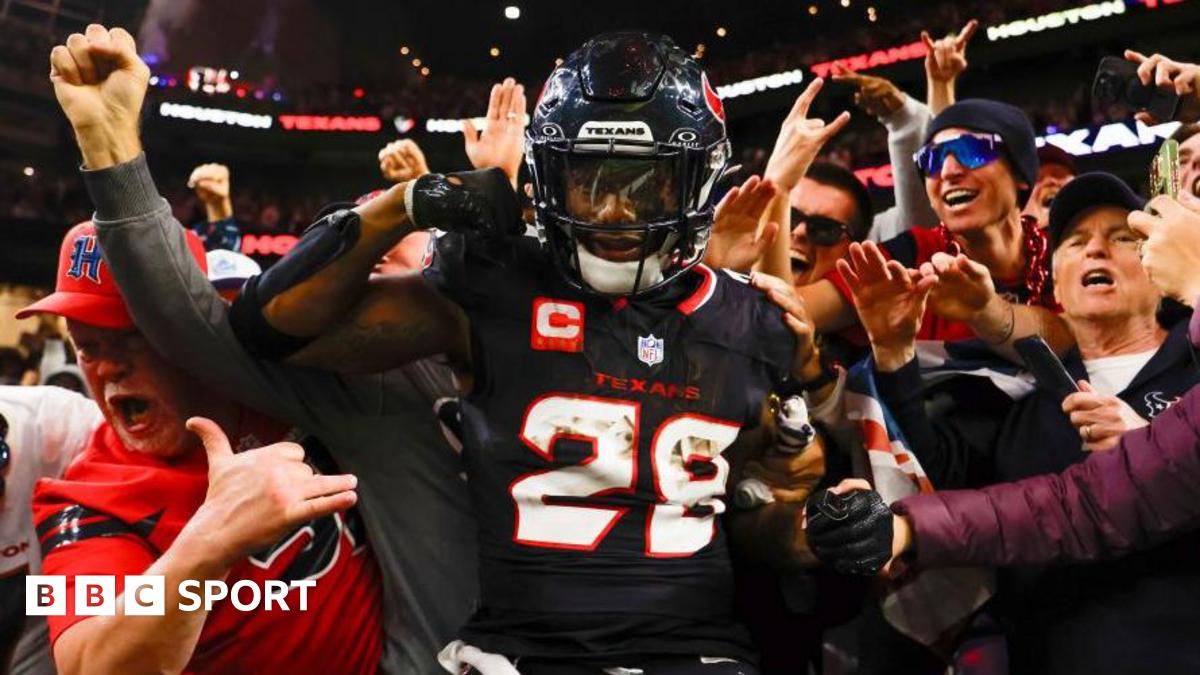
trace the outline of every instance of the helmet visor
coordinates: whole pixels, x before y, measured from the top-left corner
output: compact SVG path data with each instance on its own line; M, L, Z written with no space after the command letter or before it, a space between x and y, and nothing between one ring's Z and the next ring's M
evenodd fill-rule
M572 154L561 156L565 164L563 194L566 214L573 220L619 229L623 226L638 225L677 218L680 210L678 164L673 158L638 158Z

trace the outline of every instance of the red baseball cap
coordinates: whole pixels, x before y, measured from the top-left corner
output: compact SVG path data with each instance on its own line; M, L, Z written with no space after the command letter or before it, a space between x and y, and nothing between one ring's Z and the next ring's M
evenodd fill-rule
M55 291L51 294L17 312L16 317L22 319L37 313L49 313L101 328L118 329L131 328L134 324L116 283L103 260L94 225L91 221L85 221L72 227L65 236L61 245ZM207 272L204 246L194 233L185 230L189 249L201 270Z

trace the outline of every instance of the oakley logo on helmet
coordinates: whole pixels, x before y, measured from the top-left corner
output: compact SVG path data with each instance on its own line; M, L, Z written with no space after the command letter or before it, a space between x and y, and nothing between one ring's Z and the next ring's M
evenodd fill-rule
M692 129L679 129L672 133L669 143L693 147L697 147L699 143L700 134L696 131Z
M79 236L74 242L70 258L70 265L65 274L69 277L77 279L85 278L100 285L100 268L102 261L102 254L94 235Z
M649 126L646 122L638 121L604 122L589 121L584 123L580 129L578 138L618 138L653 141L653 137Z

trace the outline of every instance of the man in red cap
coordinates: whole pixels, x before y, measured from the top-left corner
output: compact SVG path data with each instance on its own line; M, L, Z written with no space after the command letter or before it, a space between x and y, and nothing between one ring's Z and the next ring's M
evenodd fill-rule
M260 445L285 438L286 428L230 402L157 355L135 327L103 259L92 223L83 223L69 230L61 246L56 291L17 314L50 313L65 317L86 380L105 419L62 479L40 481L34 495L34 515L44 559L43 574L66 576L65 614L48 617L54 654L60 672L375 673L382 650L379 571L361 533L351 531L347 510L356 502L354 475L318 475L305 461L305 448L290 442ZM116 593L123 593L125 575L164 576L161 615L125 615L124 596L117 598L112 615L93 616L74 602L78 575L114 576ZM250 582L259 591L241 593L188 612L192 599L179 588L184 581L220 582L232 590L238 582ZM191 235L187 243L201 270L206 267L203 246ZM282 581L273 607L254 598L268 599L272 581ZM221 429L233 431L232 446ZM235 454L232 448L257 448Z

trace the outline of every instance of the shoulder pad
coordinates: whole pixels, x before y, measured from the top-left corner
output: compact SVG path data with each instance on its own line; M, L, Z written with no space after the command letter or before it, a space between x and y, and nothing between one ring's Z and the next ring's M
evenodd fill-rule
M716 274L717 287L709 304L716 305L696 318L705 322L706 334L723 347L764 363L775 376L780 378L790 370L795 348L795 337L785 320L781 309L771 302L766 294L748 284L748 276L726 270L726 275Z

